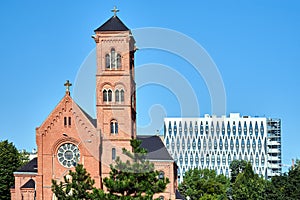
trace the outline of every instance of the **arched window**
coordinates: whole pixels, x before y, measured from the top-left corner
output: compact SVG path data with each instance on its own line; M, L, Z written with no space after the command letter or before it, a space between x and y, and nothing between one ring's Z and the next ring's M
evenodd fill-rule
M114 148L112 148L112 160L115 160L116 158L116 149Z
M105 63L106 69L109 69L110 67L110 56L111 55L107 54L105 56Z
M103 102L107 102L108 100L107 94L107 90L103 90Z
M164 196L160 196L159 199L160 200L164 200Z
M115 102L121 103L119 102L124 102L124 90L122 89L120 90L116 90L115 93Z
M121 55L119 54L117 54L117 69L120 69L121 67Z
M111 69L115 69L116 63L115 64L116 60L115 50L113 47L111 50Z
M108 90L108 102L111 102L112 100L112 91L110 90Z
M120 101L120 97L119 99L120 96L120 94L119 90L116 90L115 93L115 102L119 102Z
M121 102L124 102L124 90L122 89L120 93Z
M161 171L160 170L158 178L160 179L164 179L164 173L165 172Z
M112 134L118 134L118 122L116 120L112 120L110 124L111 135Z

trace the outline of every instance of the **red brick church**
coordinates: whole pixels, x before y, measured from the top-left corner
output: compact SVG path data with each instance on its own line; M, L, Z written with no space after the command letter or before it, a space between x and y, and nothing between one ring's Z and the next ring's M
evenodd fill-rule
M167 186L165 192L155 196L164 199L176 199L177 177L176 173L177 171L175 162L169 154L159 136L137 136L136 131L136 93L134 64L135 42L130 30L126 26L116 15L116 9L115 14L95 31L93 38L96 44L97 61L96 84L96 107L97 115L95 120L86 112L72 99L69 88L71 85L68 80L65 84L66 91L64 96L46 119L36 130L36 140L38 151L37 157L14 173L15 179L15 185L11 190L12 199L23 200L47 200L56 199L51 190L52 179L59 181L63 181L63 177L68 174L68 171L74 169L74 164L78 163L82 163L95 181L95 186L103 189L102 180L109 175L110 168L109 165L113 163L117 156L122 157L122 148L130 149L130 139L135 138L142 140L142 146L148 150L147 158L154 163L156 169L163 175L169 178L170 182Z

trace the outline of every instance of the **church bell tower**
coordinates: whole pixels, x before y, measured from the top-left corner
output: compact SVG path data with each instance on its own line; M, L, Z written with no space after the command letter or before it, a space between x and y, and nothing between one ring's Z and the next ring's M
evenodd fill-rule
M122 156L122 147L131 150L130 141L132 138L136 138L136 100L134 72L134 63L135 41L130 31L122 21L118 17L116 14L119 11L115 8L113 9L114 14L111 18L98 28L95 31L95 35L92 36L96 43L97 70L96 79L96 98L97 120L97 128L100 132L102 141L101 164L102 178L108 176L110 169L109 165L113 163L117 156Z

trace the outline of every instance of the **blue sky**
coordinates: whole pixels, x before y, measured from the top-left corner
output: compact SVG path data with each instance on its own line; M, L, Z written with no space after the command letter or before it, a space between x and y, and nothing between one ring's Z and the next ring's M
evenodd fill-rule
M244 115L273 117L282 119L282 141L283 163L289 164L292 158L299 157L299 133L298 124L300 109L299 71L300 65L299 55L300 49L300 2L272 0L266 1L255 0L251 1L201 1L197 0L180 2L166 0L138 1L129 0L123 1L110 0L106 1L97 0L83 1L60 0L44 1L38 0L22 1L13 0L0 2L0 55L1 72L0 87L1 93L0 140L7 139L15 144L17 148L30 150L35 147L35 128L41 124L63 96L64 90L63 84L67 78L74 82L79 69L85 59L96 45L91 37L93 30L99 26L112 16L111 10L115 4L120 10L118 15L126 25L132 29L147 27L158 27L170 29L183 33L197 42L206 50L218 68L225 87L227 102L226 101L227 115L231 112L239 112ZM200 114L211 113L211 99L206 84L201 76L195 74L194 70L186 60L167 52L158 50L141 50L136 53L136 64L137 68L148 63L158 63L172 68L188 80L193 88L199 103ZM138 126L147 126L155 116L155 108L150 116L149 112L154 105L160 105L158 109L164 110L165 114L171 117L180 116L180 103L174 94L166 88L153 84L138 89Z

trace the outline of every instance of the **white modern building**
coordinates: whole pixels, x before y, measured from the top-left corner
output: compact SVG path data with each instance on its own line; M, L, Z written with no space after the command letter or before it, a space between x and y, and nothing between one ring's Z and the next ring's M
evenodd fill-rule
M188 169L195 168L203 169L204 168L214 169L219 174L230 176L230 171L229 167L231 162L236 159L250 161L256 173L267 178L281 174L281 121L278 119L271 119L264 117L258 117L242 116L238 113L231 113L229 117L221 117L206 115L202 118L164 118L164 124L165 128L164 133L164 143L169 152L176 162L178 166L178 181L181 182L185 173Z

